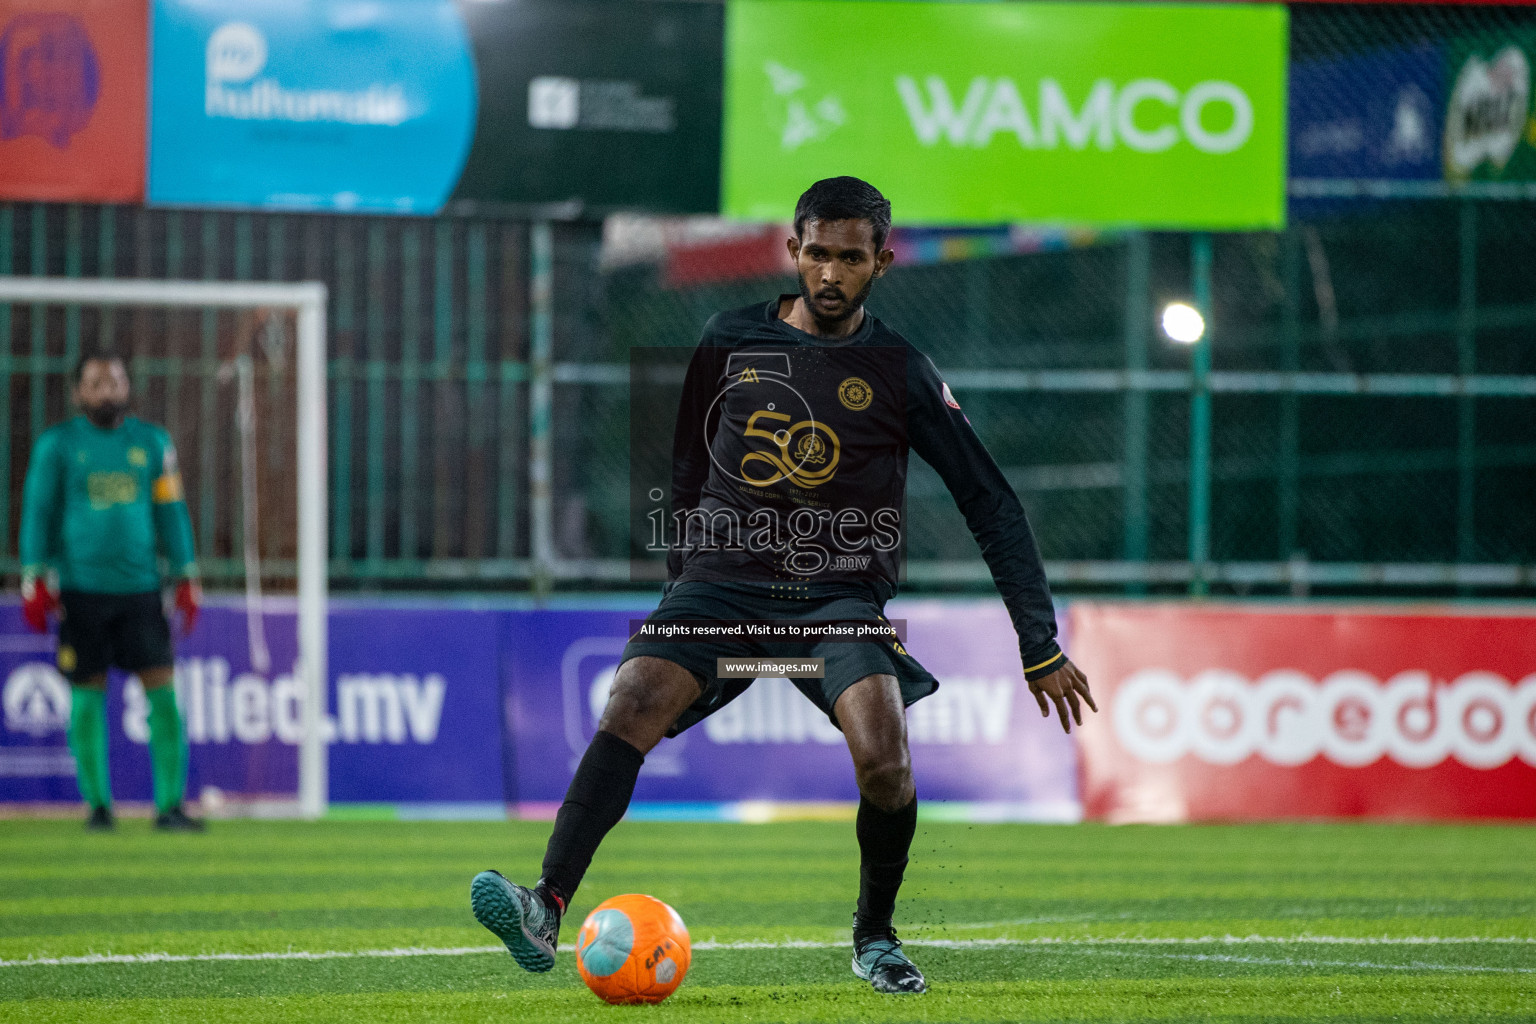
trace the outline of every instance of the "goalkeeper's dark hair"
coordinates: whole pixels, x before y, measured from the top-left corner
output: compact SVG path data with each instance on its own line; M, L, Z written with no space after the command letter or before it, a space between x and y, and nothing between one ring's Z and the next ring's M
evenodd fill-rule
M85 350L79 357L73 369L71 379L74 385L78 386L82 379L84 370L87 364L98 361L117 362L123 365L125 373L128 369L128 359L124 353L110 350Z
M852 176L841 176L817 181L801 195L795 209L794 226L796 238L803 238L804 226L810 220L825 221L862 219L871 222L876 251L883 249L890 233L892 220L890 203L876 188L863 180Z

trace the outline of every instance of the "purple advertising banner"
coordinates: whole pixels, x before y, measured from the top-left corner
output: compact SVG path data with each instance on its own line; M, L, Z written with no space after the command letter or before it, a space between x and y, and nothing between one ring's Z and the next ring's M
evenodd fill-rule
M337 730L330 749L331 800L433 803L502 803L504 794L501 726L498 713L501 677L497 622L504 612L453 607L440 602L403 605L333 604L330 618L331 714Z
M888 617L907 620L907 649L941 681L939 691L910 708L908 718L914 770L921 799L963 804L955 810L967 817L1064 821L1079 818L1076 749L1054 720L1043 720L1024 683L1012 626L1000 601L910 600L888 604ZM647 758L634 796L637 803L686 804L704 803L857 801L858 795L847 749L839 730L785 679L760 679L735 701L679 737L663 741ZM633 611L530 611L507 617L504 645L513 674L505 701L516 788L513 798L524 815L549 814L557 806L605 705Z
M330 616L330 782L333 801L407 803L503 803L502 735L498 712L500 677L497 612L432 605L377 605L335 601ZM269 601L262 620L267 657L263 660L251 640L246 614L239 602L210 602L192 636L178 642L176 683L190 748L188 791L190 797L292 800L297 792L297 746L301 736L301 694L294 677L296 621L291 601ZM28 633L13 601L0 606L0 801L76 801L74 767L66 746L69 688L53 665L53 638ZM108 694L113 792L118 800L143 801L151 797L144 696L136 680L114 675Z
M267 673L254 672L244 610L214 603L204 609L194 635L178 640L176 684L189 742L188 794L196 799L211 786L210 795L226 792L250 799L293 796L296 791L300 695L291 673L295 650L294 614L270 614L263 617L271 667ZM55 638L28 632L13 601L0 606L0 697L5 712L0 725L0 801L77 801L73 762L65 745L70 703L69 687L54 665ZM109 748L113 795L117 800L146 801L151 798L145 698L137 679L113 672L108 689Z
M444 806L477 816L510 806L527 817L552 815L601 716L630 622L650 610L645 597L600 609L542 610L473 608L448 601L334 601L330 618L330 793L332 802ZM1042 719L1022 679L1014 635L1004 608L997 600L904 600L888 605L889 617L907 620L907 648L941 681L939 691L909 709L908 724L918 790L929 812L973 818L1067 821L1079 818L1076 747L1052 719ZM240 601L213 600L192 635L178 644L176 683L190 744L189 797L217 801L294 800L302 697L295 679L295 618L291 601L269 601L263 623L267 656L262 658ZM635 796L635 815L734 818L771 813L774 805L857 801L851 762L840 731L785 679L759 679L741 697L678 738L663 741L647 758ZM27 633L14 601L0 603L0 802L72 802L78 799L67 743L69 688L53 665L53 639ZM142 802L151 798L144 696L136 680L114 677L109 705L114 796Z
M65 744L70 704L69 688L54 666L54 637L33 635L24 624L18 603L12 598L0 603L0 801L71 801L79 799L74 781L75 767Z

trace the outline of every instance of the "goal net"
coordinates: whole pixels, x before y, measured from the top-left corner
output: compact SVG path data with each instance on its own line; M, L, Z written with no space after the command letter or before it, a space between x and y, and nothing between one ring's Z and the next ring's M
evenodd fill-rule
M82 352L122 355L131 377L131 414L166 428L175 444L207 600L195 632L177 640L176 686L191 750L188 795L215 813L223 803L251 811L322 816L327 806L327 559L325 287L315 284L0 277L0 338L9 341L8 400L1 437L12 470L22 467L40 432L72 415L73 372ZM9 637L5 678L17 721L34 719L35 750L5 752L11 761L50 765L59 777L71 767L62 754L69 690L51 667L51 641ZM111 688L115 760L146 759L143 691L132 678ZM2 501L7 564L17 567L14 539L21 495L7 492ZM69 778L59 778L56 799L73 799ZM11 472L2 486L14 492L21 475ZM48 786L39 766L33 786Z

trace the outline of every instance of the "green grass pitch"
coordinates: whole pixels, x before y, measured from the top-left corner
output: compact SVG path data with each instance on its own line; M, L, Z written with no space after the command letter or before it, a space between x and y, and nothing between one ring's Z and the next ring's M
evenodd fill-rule
M858 879L851 824L702 825L625 822L602 848L567 921L556 969L542 977L523 973L470 916L467 885L475 872L493 866L524 882L534 877L548 826L541 823L217 822L208 835L154 835L144 820L128 820L112 835L85 835L75 821L0 821L0 1021L92 1021L607 1021L1359 1021L1536 1021L1536 828L1482 826L1275 825L1190 827L988 826L921 821L897 923L932 987L923 997L878 996L849 973L848 926ZM611 894L646 891L676 906L696 943L693 967L679 992L660 1007L608 1008L581 985L568 944L589 908Z

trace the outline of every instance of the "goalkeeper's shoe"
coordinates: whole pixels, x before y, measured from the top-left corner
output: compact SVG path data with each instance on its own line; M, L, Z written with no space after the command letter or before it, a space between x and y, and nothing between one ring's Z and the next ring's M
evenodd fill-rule
M154 820L154 829L162 831L187 832L202 832L207 829L204 820L192 818L186 814L184 808L179 804L166 811L157 814Z
M477 920L501 939L517 963L530 972L547 972L553 967L560 923L560 913L547 905L537 891L511 883L494 869L477 874L471 885L471 908Z
M856 976L869 982L877 992L894 994L915 994L925 992L927 988L923 975L905 954L893 928L887 928L883 933L855 939L852 969Z

